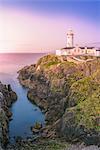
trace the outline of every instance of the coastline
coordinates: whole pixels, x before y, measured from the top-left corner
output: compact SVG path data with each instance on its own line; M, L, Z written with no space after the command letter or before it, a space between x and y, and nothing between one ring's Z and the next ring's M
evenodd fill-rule
M15 92L13 91L12 90L10 85L3 85L0 81L0 145L4 147L6 147L6 146L9 142L9 135L8 135L9 133L8 128L10 119L12 115L11 111L10 113L10 108L12 104L13 103L17 100L17 96Z
M98 77L100 72L98 71L99 67L99 60L97 59L92 62L83 63L78 65L75 64L70 62L61 61L57 56L53 55L48 55L38 59L40 60L36 63L38 64L28 66L21 69L18 73L19 73L19 77L18 78L20 82L20 84L24 86L29 89L28 93L27 95L30 101L36 104L45 112L46 120L47 124L45 128L41 131L43 131L43 137L52 139L53 138L55 139L59 137L62 138L66 139L67 142L77 143L78 142L83 142L87 145L99 145L100 139L99 132L94 129L88 129L88 126L84 128L84 125L79 124L81 125L76 126L76 122L75 122L74 118L76 118L76 113L74 109L77 105L79 103L74 96L71 91L72 83L73 85L75 81L75 86L79 85L80 87L80 83L84 85L85 83L87 86L88 90L92 88L97 87L97 94L99 91L99 84L96 82L100 82ZM65 84L64 76L60 77L62 72L61 67L62 63L64 65L62 69L64 69L67 79L67 87L64 92L62 89L63 85ZM79 101L83 104L84 96L83 98L79 97L80 99ZM93 74L94 74L93 79L89 77ZM69 130L68 131L65 136L65 130ZM60 79L56 81L58 82L55 82L56 79ZM56 77L55 76L56 73L58 74ZM55 81L52 79L55 77ZM88 84L90 84L90 87L88 87ZM66 93L68 95L65 95L65 91ZM87 96L86 94L86 100L87 98L88 94ZM95 64L97 64L96 68ZM97 74L95 73L97 70ZM53 73L53 77L52 75L51 73ZM99 102L99 97L98 100Z
M78 92L82 92L76 87L81 85L80 84L88 86L86 85L90 84L88 85L90 86L85 88L89 90L93 87L93 91L90 93L94 92L94 87L96 91L97 86L97 82L100 82L99 77L99 70L96 74L96 72L99 68L99 63L100 62L95 62L98 66L94 65L90 62L86 64L82 64L78 65L75 64L70 62L66 62L59 58L54 55L48 55L41 58L40 58L38 62L35 64L28 66L25 67L18 71L19 75L18 78L21 85L26 87L28 90L27 96L32 103L35 104L40 107L45 114L46 120L46 127L42 128L39 132L42 134L41 138L34 139L30 138L26 140L20 139L19 138L15 145L7 145L7 150L19 150L23 149L27 150L27 146L29 149L38 150L41 146L41 150L43 148L47 148L47 150L53 149L54 148L58 150L78 150L85 150L85 148L91 150L95 147L95 150L99 150L98 145L99 147L99 132L91 132L82 126L79 126L79 128L76 128L75 122L74 120L76 113L74 108L76 108L78 102L76 98L79 98L75 96L77 95L73 95L74 90ZM90 77L93 73L93 79L96 83L95 85L93 81L92 82ZM80 98L82 105L84 104L82 98L81 100L82 94ZM87 100L87 94L89 93L85 94ZM92 138L92 142L94 143L91 143L91 136ZM99 93L98 88L97 93ZM87 134L89 135L87 139ZM94 68L95 66L95 70L93 70ZM92 104L91 107L92 109ZM64 132L67 131L69 132Z

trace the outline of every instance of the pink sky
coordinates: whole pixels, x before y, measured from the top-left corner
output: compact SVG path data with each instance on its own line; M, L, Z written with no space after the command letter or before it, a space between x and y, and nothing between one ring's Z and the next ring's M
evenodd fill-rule
M66 46L66 33L68 29L72 29L75 33L75 44L81 44L97 42L100 34L100 30L98 34L97 28L99 28L92 23L87 20L85 20L80 17L70 16L72 15L64 16L49 16L41 14L41 15L35 12L34 13L30 11L24 11L17 9L6 9L2 8L4 9L0 9L0 52L44 52L52 50L59 49Z

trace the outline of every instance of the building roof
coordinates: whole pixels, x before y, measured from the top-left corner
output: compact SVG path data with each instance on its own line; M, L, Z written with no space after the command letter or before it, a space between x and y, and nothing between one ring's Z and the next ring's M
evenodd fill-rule
M96 51L100 51L100 47L98 47L97 46Z
M64 50L76 48L77 47L64 47L66 48L61 48L61 50L63 50L66 49ZM85 48L89 49L93 49L95 47L78 47L81 49L85 49Z
M95 47L78 47L82 49L88 48L86 49L93 49Z
M64 47L66 48L62 48L61 50L66 49L72 49L76 47Z

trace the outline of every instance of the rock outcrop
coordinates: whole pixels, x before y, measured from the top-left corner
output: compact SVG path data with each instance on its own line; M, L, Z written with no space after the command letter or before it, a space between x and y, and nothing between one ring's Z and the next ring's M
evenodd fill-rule
M4 146L2 147L6 146L6 145L8 142L9 138L8 134L8 130L9 120L12 114L9 110L9 108L13 102L17 99L17 96L15 92L13 91L12 90L10 85L3 85L0 81L0 146Z
M8 145L6 150L100 150L100 148L97 146L92 145L90 146L86 146L82 143L72 144L68 143L65 141L58 139L39 139L34 142L32 142L31 138L30 140L24 141L19 141L15 144L17 145Z
M21 84L29 89L28 93L27 95L30 101L38 105L45 113L47 123L44 132L47 137L62 137L71 142L83 142L88 145L94 144L99 146L100 142L100 58L93 58L93 60L78 64L72 63L74 62L63 61L61 57L58 57L54 55L48 55L43 57L38 61L36 65L27 66L23 68L18 72L19 74L18 78Z

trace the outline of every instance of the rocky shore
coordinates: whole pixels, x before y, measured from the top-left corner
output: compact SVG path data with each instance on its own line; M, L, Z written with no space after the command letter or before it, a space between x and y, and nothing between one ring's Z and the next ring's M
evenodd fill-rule
M97 148L99 147L94 145L86 146L82 143L72 144L70 144L62 140L56 139L48 139L42 140L44 139L38 139L38 141L34 141L34 142L31 140L17 142L15 145L9 145L6 150L100 150L100 148Z
M53 55L48 55L41 58L37 63L30 66L27 66L23 68L18 72L19 74L18 78L21 84L29 89L27 95L30 101L34 103L40 107L45 113L46 119L46 127L42 131L42 136L48 138L64 138L68 142L75 143L82 142L86 145L96 145L100 146L100 90L100 58L93 57L93 60L82 63L76 64L72 62L69 62L60 57ZM86 59L88 58L83 58Z
M10 117L12 116L12 114L9 109L10 106L11 108L11 104L17 100L17 96L15 92L13 91L12 90L10 85L5 85L0 82L0 146L1 146L0 149L0 150L2 149L1 147L5 147L9 141L9 138L8 131L9 133L8 129Z

